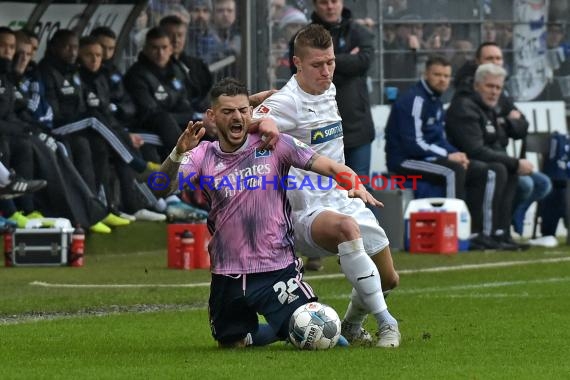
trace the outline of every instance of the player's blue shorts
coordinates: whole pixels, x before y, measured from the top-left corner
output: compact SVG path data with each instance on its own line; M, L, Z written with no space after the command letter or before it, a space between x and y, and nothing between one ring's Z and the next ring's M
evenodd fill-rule
M318 300L310 286L302 280L302 260L298 258L295 262L283 269L269 272L243 275L228 275L212 274L209 303L210 324L213 338L223 344L230 344L241 340L258 329L258 314L263 315L269 324L281 339L285 339L288 335L288 326L290 317L298 307L309 302Z

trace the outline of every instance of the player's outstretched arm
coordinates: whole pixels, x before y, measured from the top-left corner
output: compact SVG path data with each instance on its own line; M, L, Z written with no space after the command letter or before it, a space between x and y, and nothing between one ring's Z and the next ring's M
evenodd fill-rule
M178 140L176 145L170 154L161 165L159 171L164 173L165 177L161 178L155 177L156 188L160 188L161 181L171 179L168 186L163 190L156 190L154 191L157 196L162 197L166 196L176 189L178 188L178 171L185 153L195 148L199 143L205 133L205 129L202 121L194 122L190 121Z
M310 170L322 175L332 177L335 179L339 186L347 190L348 190L348 196L352 198L360 198L365 203L379 207L383 207L383 203L374 198L366 189L355 172L347 166L339 163L325 156L315 154L305 169Z

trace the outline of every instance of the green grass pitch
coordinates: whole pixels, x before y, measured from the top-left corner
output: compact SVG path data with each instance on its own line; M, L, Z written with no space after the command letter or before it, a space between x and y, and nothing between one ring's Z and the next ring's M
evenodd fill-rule
M299 351L281 342L268 347L239 350L219 350L210 336L206 306L209 275L205 270L186 271L166 269L166 229L164 224L137 223L106 236L89 236L84 268L54 267L0 268L0 379L372 379L549 379L568 378L570 371L568 356L570 344L570 249L563 245L554 249L535 249L522 253L461 253L454 256L393 254L402 283L388 298L389 309L399 321L403 339L401 347L395 350L351 347L318 352ZM326 260L325 272L309 273L306 277L323 302L332 305L342 318L351 286L340 276L335 257ZM366 327L375 332L374 323L369 319Z

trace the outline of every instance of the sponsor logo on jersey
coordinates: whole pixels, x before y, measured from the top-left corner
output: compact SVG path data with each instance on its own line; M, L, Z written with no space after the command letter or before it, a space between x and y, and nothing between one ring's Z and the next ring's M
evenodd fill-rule
M308 145L297 139L293 137L293 142L294 140L295 145L301 148L308 148Z
M311 144L318 144L326 142L343 136L342 125L340 121L335 123L331 124L311 131Z
M271 155L271 151L267 149L254 148L256 149L255 150L254 158L270 157Z

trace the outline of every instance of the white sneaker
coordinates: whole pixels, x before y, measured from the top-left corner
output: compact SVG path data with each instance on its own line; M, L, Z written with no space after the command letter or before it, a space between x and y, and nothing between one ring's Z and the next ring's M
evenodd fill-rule
M137 218L133 215L122 212L119 212L118 216L124 219L126 219L130 221L131 222L133 222L137 220Z
M26 224L25 227L25 229L38 229L42 227L43 225L42 221L39 219L29 219Z
M381 326L380 325L380 329L377 334L379 339L376 347L390 348L394 348L399 347L401 339L401 335L399 331L398 325L393 325L385 324Z
M551 248L559 246L558 245L558 240L553 236L545 236L538 238L529 240L528 243L533 246L538 246Z
M166 215L148 210L146 209L142 209L137 211L134 215L136 218L136 220L143 221L148 221L161 222L166 220Z
M341 326L341 335L345 337L348 342L352 345L359 346L371 346L373 342L373 339L370 333L368 333L365 329L361 327L355 334L354 331L354 324L346 321L342 321Z

